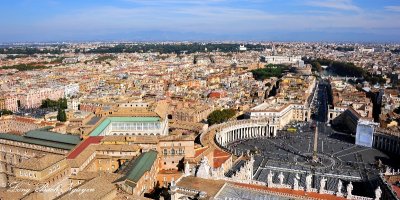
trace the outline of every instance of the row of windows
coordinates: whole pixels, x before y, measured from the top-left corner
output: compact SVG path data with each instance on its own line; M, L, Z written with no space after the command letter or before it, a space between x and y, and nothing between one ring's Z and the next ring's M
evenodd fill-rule
M183 145L180 143L178 143L179 148L181 146ZM164 143L164 147L168 146L167 145L167 143ZM171 146L174 147L174 143L172 143Z
M140 133L113 133L112 135L136 135L141 136L141 135L145 136L150 135L160 135L160 133L142 133L144 134ZM108 134L110 135L112 134Z
M21 147L25 147L31 149L38 149L44 151L55 151L59 152L63 150L61 150L50 147L41 146L41 145L30 144L22 142L11 141L2 139L1 138L0 143L3 143L7 144L16 145ZM11 147L9 151L12 152L12 151Z
M171 149L169 152L168 149L163 149L163 155L184 155L184 149L177 149L179 150Z
M27 171L23 172L24 171L20 171L20 176L32 177L36 177L36 173L32 173Z
M161 126L160 123L131 123L117 122L113 122L111 125L112 130L151 130L160 129Z
M50 167L50 173L52 173L56 171L56 170L60 168L59 164L57 164L57 165L52 167L51 169Z

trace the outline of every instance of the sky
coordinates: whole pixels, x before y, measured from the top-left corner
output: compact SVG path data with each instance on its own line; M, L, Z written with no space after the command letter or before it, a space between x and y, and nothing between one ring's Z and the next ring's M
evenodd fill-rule
M67 41L215 41L315 41L338 42L400 42L400 0L232 0L0 0L0 42L44 42Z

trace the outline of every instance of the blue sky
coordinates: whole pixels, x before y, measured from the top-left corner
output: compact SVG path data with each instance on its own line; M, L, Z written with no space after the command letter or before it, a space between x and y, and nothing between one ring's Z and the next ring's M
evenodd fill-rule
M400 42L400 0L246 0L101 0L2 0L0 4L0 42L49 41L94 41L103 40L134 41L199 40L252 40L275 41L342 41L365 42Z

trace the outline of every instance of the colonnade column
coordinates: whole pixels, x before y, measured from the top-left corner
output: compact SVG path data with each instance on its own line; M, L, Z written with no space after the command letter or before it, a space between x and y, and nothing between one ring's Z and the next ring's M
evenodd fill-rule
M251 127L233 127L229 129L222 130L218 133L216 135L217 140L220 144L224 146L229 143L240 140L247 139L263 137L276 137L277 133L277 129L276 125L271 125L268 124L264 125L255 125ZM383 146L386 150L395 151L400 151L400 146L397 145L397 142L391 140L389 144L384 142L388 139L382 138L377 138L375 142L375 146L380 147L378 146Z

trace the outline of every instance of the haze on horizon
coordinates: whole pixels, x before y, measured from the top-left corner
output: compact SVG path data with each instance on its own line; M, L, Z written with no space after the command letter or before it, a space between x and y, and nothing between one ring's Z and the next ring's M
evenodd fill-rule
M0 23L1 27L0 36L0 42L39 42L62 41L163 41L202 40L252 40L275 41L337 41L360 42L400 42L400 2L396 0L290 0L283 1L277 0L133 0L88 0L84 1L74 0L24 0L18 1L6 0L1 2Z

